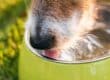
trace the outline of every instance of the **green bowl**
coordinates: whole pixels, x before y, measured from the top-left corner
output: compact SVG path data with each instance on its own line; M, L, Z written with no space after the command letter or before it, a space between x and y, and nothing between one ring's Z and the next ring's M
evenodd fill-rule
M35 55L23 44L21 48L21 50L19 62L19 80L110 80L110 58L105 59L98 61L89 63L75 64L64 64L52 62L41 58Z

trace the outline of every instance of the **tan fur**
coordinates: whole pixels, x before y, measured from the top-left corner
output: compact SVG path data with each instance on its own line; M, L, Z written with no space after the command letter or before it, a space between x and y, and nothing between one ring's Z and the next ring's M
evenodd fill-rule
M70 17L75 9L76 9L84 13L85 15L85 12L90 11L90 8L94 5L95 1L96 0L33 0L32 3L32 12L36 12L38 10L39 12L39 10L43 12L44 12L45 15L52 15L57 18L61 18Z

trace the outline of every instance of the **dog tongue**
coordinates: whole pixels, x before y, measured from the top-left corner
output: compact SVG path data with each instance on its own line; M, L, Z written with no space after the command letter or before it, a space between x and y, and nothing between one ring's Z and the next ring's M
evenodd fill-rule
M58 59L60 56L59 51L55 50L45 50L45 56L50 57L48 58Z

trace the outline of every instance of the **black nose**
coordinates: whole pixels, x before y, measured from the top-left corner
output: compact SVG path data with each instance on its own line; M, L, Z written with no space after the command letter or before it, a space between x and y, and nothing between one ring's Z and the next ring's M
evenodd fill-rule
M45 36L47 37L39 38L40 39L33 37L35 38L30 38L30 43L33 48L44 50L42 49L49 49L53 47L55 42L55 40L54 36Z

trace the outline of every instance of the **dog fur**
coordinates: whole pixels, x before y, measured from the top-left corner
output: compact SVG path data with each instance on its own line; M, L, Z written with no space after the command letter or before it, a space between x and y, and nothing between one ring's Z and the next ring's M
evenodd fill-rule
M29 48L36 53L36 50L40 52L39 53L38 55L42 56L41 55L44 50L38 50L32 47L29 42L30 38L31 37L35 37L37 33L40 33L40 36L45 36L50 34L55 36L55 45L50 49L53 50L59 50L61 54L60 57L61 58L56 58L56 60L73 61L73 62L78 61L89 60L93 60L99 58L108 57L110 53L110 5L108 4L103 3L99 3L95 0L32 0L32 4L30 10L28 20L26 24L25 40Z

